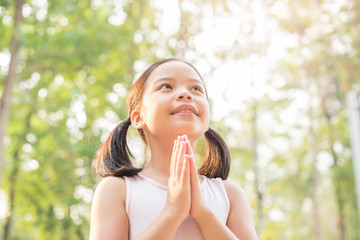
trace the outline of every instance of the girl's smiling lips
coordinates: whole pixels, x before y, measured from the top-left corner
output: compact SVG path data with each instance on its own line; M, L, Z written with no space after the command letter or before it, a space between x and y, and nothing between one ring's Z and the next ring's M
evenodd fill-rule
M178 107L171 113L172 115L177 114L190 115L194 115L198 116L198 114L197 109L193 106L189 104L183 104Z

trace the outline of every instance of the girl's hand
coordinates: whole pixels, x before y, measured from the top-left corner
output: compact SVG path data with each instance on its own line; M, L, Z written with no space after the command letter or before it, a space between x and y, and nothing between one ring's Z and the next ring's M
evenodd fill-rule
M186 153L185 157L190 164L190 169L191 201L191 205L190 212L189 212L192 217L196 219L198 218L204 213L209 210L206 205L204 200L203 199L200 186L200 181L198 175L198 171L195 163L194 154L191 147L190 142L185 135L183 139L186 143Z
M183 220L186 218L189 213L191 205L191 199L190 176L190 163L186 157L185 159L186 149L186 143L179 136L174 144L173 151L171 159L170 174L168 185L169 189L168 191L167 202L165 207L169 212L173 216L177 216Z

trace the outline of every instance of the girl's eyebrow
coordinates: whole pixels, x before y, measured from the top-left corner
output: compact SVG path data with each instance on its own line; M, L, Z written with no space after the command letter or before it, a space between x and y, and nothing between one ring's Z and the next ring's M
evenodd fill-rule
M153 83L157 84L156 83L164 81L174 81L177 79L170 77L163 77L158 79ZM200 79L193 78L189 78L186 80L189 80L193 82L195 82L201 85L203 85L202 81L198 80Z

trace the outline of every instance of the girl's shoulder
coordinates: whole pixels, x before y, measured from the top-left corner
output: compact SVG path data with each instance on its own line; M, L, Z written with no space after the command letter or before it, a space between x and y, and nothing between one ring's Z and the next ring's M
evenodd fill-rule
M125 183L125 181L124 177L119 177L111 176L107 176L109 177L105 177L97 184L99 185L101 184L113 186L114 185L121 185Z
M114 239L114 236L119 237L119 239L128 239L128 218L126 212L125 204L126 192L126 184L124 178L112 177L106 177L99 182L96 188L93 198L91 211L90 236L91 239Z
M119 188L123 188L126 187L126 182L124 178L125 177L118 177L110 176L104 178L98 183L96 188L98 189L99 188L106 190L116 189L119 190Z
M226 189L238 191L240 191L243 189L239 186L241 185L239 185L233 181L228 179L224 180L221 181L223 182L225 187L226 187Z
M230 180L222 180L224 184L230 202L234 201L238 201L241 200L247 202L247 199L246 194L242 187L236 183Z
M120 177L115 177L109 176L111 177L106 177L100 181L97 185L95 192L95 197L97 196L102 198L103 199L107 199L108 196L112 199L123 200L125 199L126 189L126 183L124 178Z

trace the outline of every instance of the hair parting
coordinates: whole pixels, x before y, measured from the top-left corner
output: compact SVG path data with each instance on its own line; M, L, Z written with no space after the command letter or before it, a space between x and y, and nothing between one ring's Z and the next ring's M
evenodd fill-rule
M217 178L219 177L224 180L228 178L230 167L230 154L227 146L225 142L219 134L213 129L209 128L209 130L205 132L206 146L207 151L206 154L205 159L202 165L199 170L199 173L209 178Z

